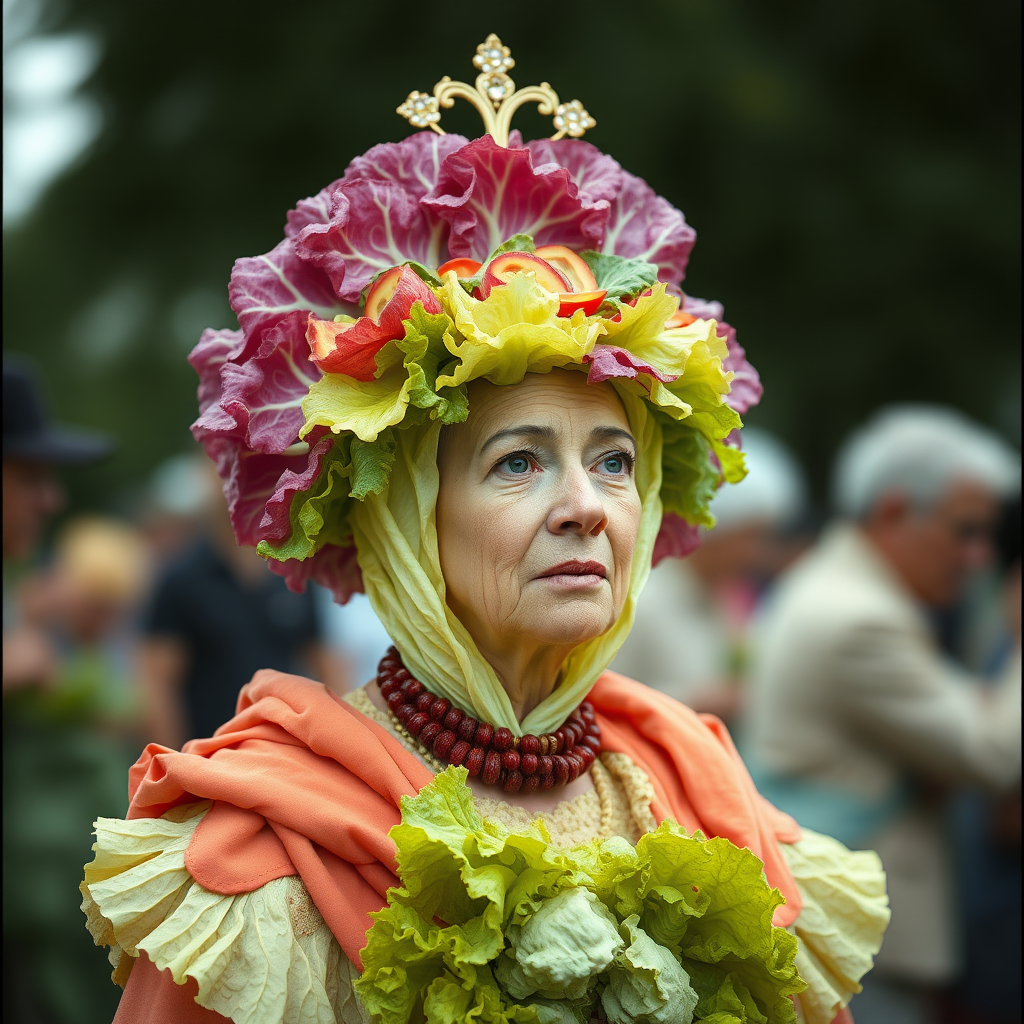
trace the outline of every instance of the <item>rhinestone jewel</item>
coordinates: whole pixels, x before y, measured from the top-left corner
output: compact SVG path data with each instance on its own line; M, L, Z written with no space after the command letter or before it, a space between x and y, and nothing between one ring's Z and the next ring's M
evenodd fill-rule
M553 121L555 128L573 137L580 137L589 129L595 127L596 122L584 108L579 100L574 100L568 103L563 103L558 105Z
M508 75L500 73L494 73L484 80L484 88L488 98L497 106L514 90L514 83Z
M511 55L510 49L502 44L500 39L492 33L484 42L477 47L477 52L473 59L474 66L483 74L507 72L516 65Z
M430 94L413 91L398 109L398 113L416 127L427 127L432 123L436 123L441 118L436 98Z
M442 135L446 132L440 125L442 107L451 107L455 98L469 100L481 115L485 129L499 146L508 147L513 113L526 103L537 103L545 116L554 112L554 141L567 135L577 139L596 126L596 122L577 100L561 104L557 94L546 81L517 90L508 72L516 66L510 50L493 32L477 48L472 62L479 72L473 85L444 76L435 86L432 94L413 92L396 111L417 128L429 128Z

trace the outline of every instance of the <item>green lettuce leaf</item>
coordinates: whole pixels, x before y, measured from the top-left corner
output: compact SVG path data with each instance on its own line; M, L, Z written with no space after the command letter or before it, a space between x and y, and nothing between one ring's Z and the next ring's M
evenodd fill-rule
M415 303L405 324L406 335L395 344L403 354L403 365L409 377L408 401L418 409L429 410L431 417L446 424L463 422L468 414L467 386L437 388L438 367L451 365L454 361L448 350L446 338L451 342L452 321L446 314L426 314L421 303Z
M377 355L377 364L384 367L379 376L370 381L358 381L344 374L326 373L312 385L302 404L305 422L300 434L304 438L315 425L325 426L338 436L351 432L364 441L374 441L384 429L403 423L409 402L410 378L400 359L395 357L401 355L394 342L389 342Z
M641 258L631 258L592 251L586 251L580 254L594 274L598 289L606 290L610 298L631 298L657 283L659 268Z
M391 428L387 428L372 442L363 441L356 437L351 438L351 485L350 496L358 500L363 500L370 493L381 494L385 488L396 457L397 444Z
M508 947L499 962L498 975L513 998L525 999L536 994L551 999L559 998L578 999L585 995L623 947L616 920L594 893L583 887L573 887L542 901L535 912L521 925L511 925L507 930Z
M573 885L573 870L565 855L550 845L545 834L511 834L496 824L481 821L466 783L466 769L449 767L415 797L402 799L402 822L391 830L403 886L389 891L389 906L375 915L362 956L364 971L355 985L369 1012L379 1014L383 1024L404 1024L415 1009L425 987L431 985L431 1006L437 1009L430 1021L456 1020L464 1004L471 1019L474 1006L486 1007L478 1016L481 1021L510 1021L533 1024L559 1020L550 1011L517 1004L503 995L488 964L498 957L505 943L506 924L515 909L542 902L548 894ZM445 972L457 979L459 989L471 995L458 995L450 980L434 983ZM406 993L396 993L396 971L401 969ZM447 925L439 927L434 919L443 919Z
M443 381L441 389L436 386L440 364L450 365L456 361L449 349L454 347L451 319L444 314L428 314L417 301L411 307L403 338L386 343L376 355L377 375L372 381L360 381L340 373L327 373L311 385L302 407L306 420L300 433L303 437L315 426L325 426L338 435L351 431L363 441L373 442L383 430L400 424L404 427L417 425L425 418L414 410L420 410L445 423L460 422L468 413L468 402L462 382Z
M643 381L620 379L616 385L630 390L651 403L660 414L681 422L707 439L720 462L726 480L736 482L746 474L742 456L722 443L730 433L742 426L740 416L726 402L733 374L723 368L728 355L727 343L717 335L715 321L701 321L679 328L666 328L665 323L677 307L677 301L667 293L664 285L659 283L632 305L620 306L621 320L605 322L602 343L624 348L635 358L674 378L664 382L647 378Z
M712 1019L717 1015L722 1015L725 1020L739 1022L743 1024L765 1024L768 1018L759 1008L750 991L734 973L730 972L728 964L711 965L698 962L689 963L692 983L698 994L698 1011L701 1020Z
M663 431L663 478L661 497L665 512L678 515L692 524L711 528L716 522L708 507L716 493L721 477L710 457L711 444L700 434L684 424L659 414L658 419Z
M408 260L403 263L408 266L425 282L434 287L440 287L441 281L436 272L415 261Z
M539 1024L589 1024L591 1018L592 1000L588 998L583 1000L553 1000L535 999L530 1007L537 1012Z
M445 970L445 954L449 945L442 929L426 921L412 908L395 903L372 915L375 921L369 932L367 946L362 952L364 970L355 987L367 1010L385 1024L405 1024L421 1000L421 990Z
M372 442L363 441L354 436L344 435L336 440L311 487L294 495L289 512L291 527L290 535L280 544L261 540L257 547L258 554L280 560L309 558L326 544L345 545L351 543L351 530L348 519L352 499L363 500L369 493L381 493L385 488L396 457L397 443L391 428L387 428Z
M770 922L782 896L768 886L756 856L721 839L707 841L667 822L633 847L622 839L599 840L568 850L556 848L539 822L520 834L480 818L467 785L465 768L448 768L416 796L402 799L402 822L391 830L402 886L389 891L387 907L374 915L362 955L363 973L354 986L367 1009L380 1024L469 1022L519 1024L587 1024L598 999L616 1024L664 1024L704 1019L714 1024L790 1024L796 1019L789 995L804 988L794 966L796 939Z
M614 1024L691 1024L699 997L690 985L688 976L673 953L652 939L639 925L637 915L631 915L622 922L621 933L630 943L616 958L601 998L608 1021Z
M740 849L722 838L686 837L675 823L667 822L638 841L638 852L650 860L650 872L641 924L655 940L678 954L698 993L706 1001L709 972L698 965L713 965L717 970L717 993L733 975L732 987L738 994L745 988L752 1002L746 1019L762 1024L794 1024L795 1010L790 997L806 988L795 967L797 939L783 929L772 926L774 910L785 901L777 889L770 888L765 881L762 863L747 849ZM705 1011L698 1005L698 1018Z
M641 891L647 879L646 861L642 861L634 847L622 837L614 836L604 840L598 840L573 849L574 859L582 875L586 877L588 887L601 899L604 904L621 918L639 913L643 905Z
M497 247L489 256L484 266L499 255L508 252L524 252L533 253L535 250L535 245L532 236L520 233L514 235Z
M439 385L455 387L482 377L497 385L517 383L528 372L543 373L560 366L580 366L583 356L591 351L603 327L577 310L571 319L558 317L559 297L542 288L531 274L515 274L505 286L493 289L486 300L475 300L455 284L451 274L441 290L440 297L455 326L455 332L445 337L451 355L456 357L448 371L437 378Z

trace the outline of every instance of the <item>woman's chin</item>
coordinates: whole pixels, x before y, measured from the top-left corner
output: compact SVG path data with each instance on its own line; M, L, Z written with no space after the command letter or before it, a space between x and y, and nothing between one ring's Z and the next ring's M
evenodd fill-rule
M574 645L597 638L609 630L615 622L616 616L610 601L597 598L592 594L567 591L559 595L559 600L540 602L523 623L522 632L536 641L553 645Z

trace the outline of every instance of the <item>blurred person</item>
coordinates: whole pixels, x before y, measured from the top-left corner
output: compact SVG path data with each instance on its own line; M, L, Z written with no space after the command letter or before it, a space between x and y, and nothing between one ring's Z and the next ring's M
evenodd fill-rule
M238 692L260 668L272 667L286 672L305 671L338 693L348 689L347 675L336 654L324 643L320 618L311 588L299 595L288 590L284 580L270 572L263 558L251 550L237 547L214 471L204 465L205 480L203 528L199 537L169 561L158 581L142 619L138 669L145 689L149 739L177 749L189 735L209 735L234 713Z
M961 1003L956 1024L1010 1024L1023 1018L1020 982L1021 944L1021 788L1019 783L1012 792L1003 794L965 793L956 801L953 820L957 854L957 885L964 922L964 961L958 988ZM997 565L995 575L1003 597L1002 614L990 615L988 654L985 666L988 680L998 680L1002 668L1020 641L1021 615L1021 501L1019 495L1004 507L996 534Z
M750 468L747 477L735 486L720 489L711 506L717 526L703 533L701 545L686 559L666 559L653 570L638 603L634 626L611 668L631 678L642 679L697 711L714 713L728 722L735 717L741 698L741 684L745 669L748 627L763 588L796 553L797 531L806 508L806 485L802 470L786 446L768 432L745 427L742 445Z
M855 1017L876 1024L918 1024L936 1019L936 994L957 972L961 955L956 935L950 845L942 822L951 785L973 783L1005 791L1020 779L1020 629L1011 658L999 681L989 688L943 659L927 615L956 601L972 572L987 563L1000 499L1020 488L1019 458L1002 440L952 410L927 406L899 406L882 410L847 441L838 456L834 482L836 507L841 518L781 582L759 627L752 668L747 735L749 765L763 793L808 828L833 834L850 847L877 849L888 875L892 921L874 971L851 1004Z
M18 964L6 963L5 1005L16 1019L38 1019L72 1023L108 1020L117 1005L96 972L102 969L102 954L82 932L75 888L81 866L89 854L89 831L95 815L123 816L129 799L123 780L137 749L140 704L129 671L127 627L147 584L148 560L143 538L128 524L97 517L80 517L67 522L56 537L52 565L27 579L21 591L22 604L45 639L53 667L41 685L9 689L4 699L4 916L5 958L16 948Z
M206 460L194 453L186 453L174 456L159 464L148 481L139 516L142 528L160 565L166 564L187 547L195 543L204 531L211 486Z
M16 619L14 604L9 598L8 575L10 564L26 562L35 551L49 522L64 507L64 493L53 471L59 466L84 465L100 459L113 449L109 439L77 428L61 428L49 422L33 371L25 361L3 358L3 552L4 574L3 622L3 692L23 686L44 684L51 679L55 664L44 634L30 622Z
M34 370L25 360L3 357L3 634L4 772L4 1014L16 1020L48 1020L47 985L38 977L37 934L46 932L49 912L59 903L58 914L76 903L71 889L46 889L38 913L15 898L30 892L17 871L17 835L26 822L16 813L17 781L23 774L21 731L9 699L37 690L55 688L60 660L45 624L26 614L15 594L14 578L25 573L49 523L64 506L64 494L55 472L58 467L88 465L109 454L113 446L108 438L79 428L58 427L49 420ZM46 843L48 823L44 818L37 840ZM89 981L99 964L83 980L84 992L96 989ZM43 776L61 781L60 769ZM99 991L100 1005L109 1005L109 998ZM99 951L86 947L95 962Z
M78 516L65 523L55 539L52 566L26 580L20 589L20 603L29 618L48 627L59 659L57 675L42 695L52 710L84 711L116 729L137 724L139 699L129 683L133 617L150 582L150 552L141 532L127 523L98 516Z

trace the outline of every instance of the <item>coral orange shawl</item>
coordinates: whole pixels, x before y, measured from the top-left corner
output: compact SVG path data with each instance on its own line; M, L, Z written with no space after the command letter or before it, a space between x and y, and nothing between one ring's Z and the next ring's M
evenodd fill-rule
M370 921L366 915L385 906L387 888L399 883L389 829L400 821L400 797L416 794L433 774L386 731L315 682L264 669L240 693L236 715L211 738L191 741L179 753L151 743L130 772L130 818L157 817L175 805L203 798L215 802L194 833L186 854L186 865L196 882L221 895L248 892L279 876L298 875L347 956L357 965ZM651 810L658 821L671 817L685 827L750 848L764 863L767 878L787 899L774 920L788 926L798 915L802 900L777 846L799 839L799 826L758 795L723 725L715 717L696 714L666 696L608 671L599 679L589 698L597 712L605 751L622 751L648 773L656 793Z

